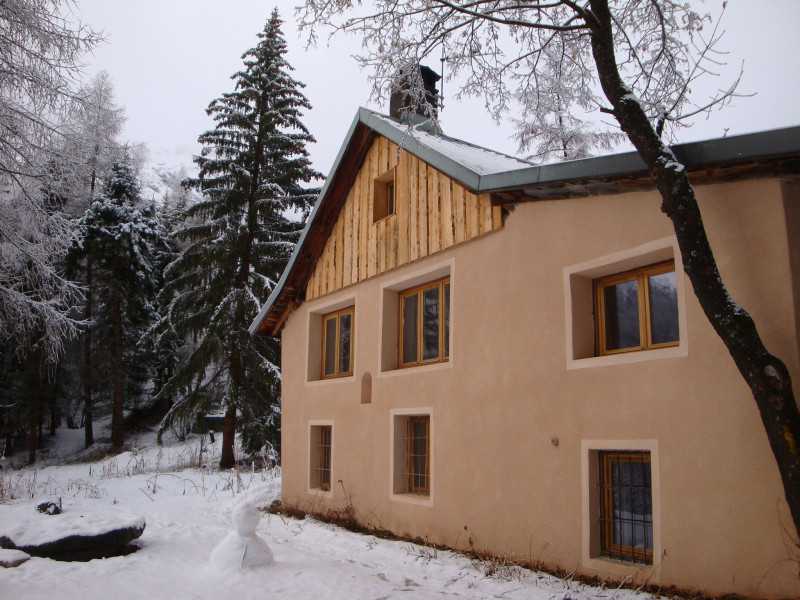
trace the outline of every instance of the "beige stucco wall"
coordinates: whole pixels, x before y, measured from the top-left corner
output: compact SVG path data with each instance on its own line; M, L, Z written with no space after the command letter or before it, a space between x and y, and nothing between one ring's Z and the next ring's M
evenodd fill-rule
M504 229L306 303L290 315L283 332L283 501L321 510L351 502L360 521L459 548L469 547L604 577L634 574L641 581L766 597L800 597L798 566L787 531L794 533L779 478L754 402L724 347L704 317L684 275L680 277L682 339L679 348L582 361L571 350L570 293L574 273L596 268L598 259L626 265L637 253L673 251L671 226L653 192L531 203L517 206L507 218ZM800 216L798 189L772 180L699 187L698 194L711 243L729 291L754 317L768 348L786 362L796 382L800 381L798 362L798 227ZM593 556L593 526L589 518L595 494L590 485L593 449L632 447L651 450L653 462L655 565L644 569ZM393 291L449 271L451 279L451 361L439 365L390 370L396 314L392 304ZM432 415L432 495L415 502L391 493L391 415L405 412ZM354 376L319 382L311 355L319 356L319 314L355 303ZM333 428L332 492L309 491L309 423L331 423Z

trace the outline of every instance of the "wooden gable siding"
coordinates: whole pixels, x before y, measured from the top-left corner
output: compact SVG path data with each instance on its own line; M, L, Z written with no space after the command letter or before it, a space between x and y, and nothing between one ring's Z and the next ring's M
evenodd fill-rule
M501 208L492 205L489 194L474 194L461 185L406 151L398 152L398 146L384 137L377 136L369 149L306 287L306 300L312 299L375 276L399 266L435 253L502 227ZM391 169L395 169L395 213L373 224L374 180Z

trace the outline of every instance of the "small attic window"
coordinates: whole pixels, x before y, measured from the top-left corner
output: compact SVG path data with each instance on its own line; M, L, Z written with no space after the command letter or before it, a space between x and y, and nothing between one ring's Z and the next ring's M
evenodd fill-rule
M386 217L395 213L395 172L393 168L375 179L374 184L373 207L373 222L377 222Z

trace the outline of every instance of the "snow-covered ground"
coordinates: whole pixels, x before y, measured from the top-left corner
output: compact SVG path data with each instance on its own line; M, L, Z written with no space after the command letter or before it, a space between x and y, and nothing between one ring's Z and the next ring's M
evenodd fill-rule
M158 448L151 433L137 441L134 450L99 462L47 466L34 470L0 471L0 497L18 496L0 505L0 533L32 531L71 515L89 519L94 514L144 517L146 524L137 552L125 556L80 562L62 562L35 557L16 568L0 569L0 599L95 599L285 598L289 599L490 598L540 600L643 600L651 596L623 590L589 587L579 583L513 567L496 569L496 564L476 562L464 556L407 543L352 533L312 519L299 520L263 513L255 533L270 545L275 561L255 569L232 569L224 563L211 564L211 550L233 530L231 511L245 501L263 508L280 496L279 472L229 472L185 466L198 463L199 438ZM35 505L47 499L61 501L64 514L51 516L38 513ZM210 450L211 465L220 439Z

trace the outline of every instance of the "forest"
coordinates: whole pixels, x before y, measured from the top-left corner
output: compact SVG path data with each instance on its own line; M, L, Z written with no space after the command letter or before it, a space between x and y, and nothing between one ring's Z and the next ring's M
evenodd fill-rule
M233 75L232 89L211 101L207 109L215 128L200 134L201 155L194 158L196 173L167 172L161 179L167 190L159 199L141 190L142 147L121 139L126 111L115 103L113 78L103 71L85 81L80 60L103 39L89 27L67 21L60 2L21 0L0 5L0 219L0 457L32 465L58 427L83 428L86 448L96 444L117 452L124 448L126 429L152 425L183 438L189 432L218 426L223 432L221 467L234 465L234 432L241 432L244 452L278 459L280 435L280 350L278 340L251 338L246 329L281 274L311 206L318 174L311 168L306 145L314 140L301 121L304 112L311 108L285 59L286 47L277 10L268 19L255 47L243 53L241 70ZM100 439L94 425L98 418L111 418L111 439ZM204 418L212 409L220 419Z

